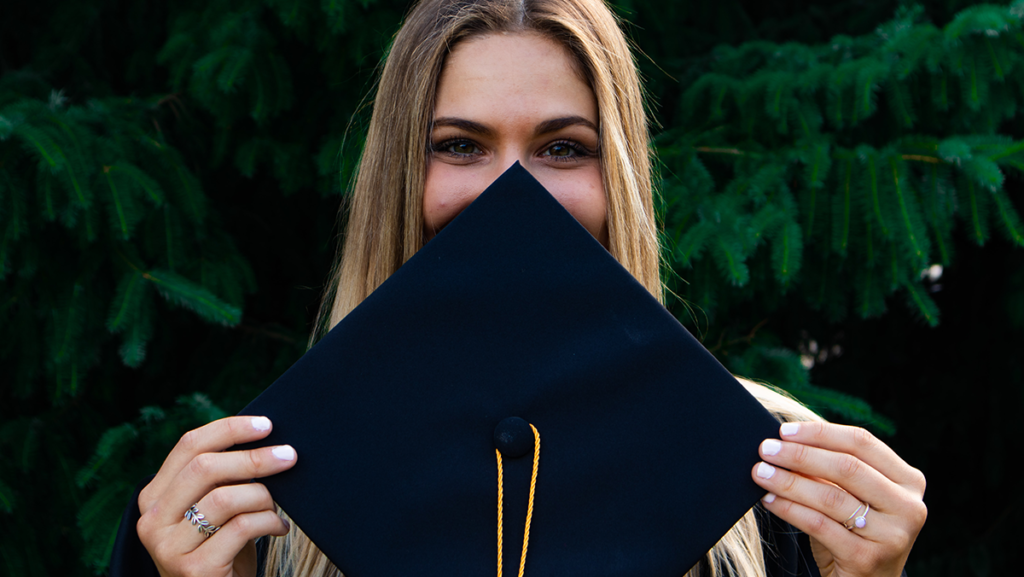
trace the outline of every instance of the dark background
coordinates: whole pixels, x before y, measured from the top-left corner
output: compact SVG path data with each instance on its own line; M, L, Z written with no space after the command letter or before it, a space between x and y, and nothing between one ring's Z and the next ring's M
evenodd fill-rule
M155 470L181 433L204 422L237 411L303 353L343 223L337 215L358 154L376 67L409 4L401 0L144 2L43 0L4 3L0 27L0 412L0 574L29 575L103 573L118 518L135 482ZM909 561L909 575L995 575L1016 573L1015 546L1021 539L1021 483L1009 466L1022 452L1017 425L1024 396L1024 254L1012 232L1000 232L997 201L988 200L984 223L968 210L969 163L935 150L921 152L949 170L958 203L930 229L947 241L945 256L935 247L921 260L896 254L884 265L862 256L872 230L854 229L848 255L829 250L828 232L808 224L810 189L832 199L840 191L842 154L859 146L916 155L912 135L937 141L960 135L1003 136L1011 149L1021 136L1019 70L1021 3L999 7L1012 24L1000 33L1004 78L987 59L983 33L951 40L951 23L975 2L922 2L838 1L689 2L660 1L615 3L639 49L661 158L660 217L664 223L671 310L733 371L783 386L833 420L868 426L928 476L929 519ZM922 35L920 42L979 63L976 73L991 81L974 106L967 90L941 109L931 79L947 76L960 83L971 74L948 63L879 82L871 118L840 125L826 119L812 139L779 130L755 100L754 73L777 66L765 55L786 46L797 54L817 54L847 37L861 56L883 54L877 29L891 21L944 30L946 40ZM721 212L723 225L709 234L729 248L729 214L746 215L790 196L764 243L735 241L750 277L741 282L721 271L724 253L712 247L692 259L679 257L687 232ZM707 99L686 96L703 77L729 72L736 80L727 114L711 126L698 116ZM753 170L773 163L791 172L767 187L769 200L719 206ZM802 269L790 278L776 270L771 252L788 221L803 235ZM827 181L805 185L793 155L827 141L833 161ZM1019 214L1024 206L1016 156L1007 153L999 188ZM898 127L895 85L908 86L915 124ZM124 165L146 173L164 197L152 202ZM908 302L911 284L933 300L933 319ZM123 192L129 232L114 219L113 186ZM864 274L890 266L900 274L873 289ZM836 92L823 87L815 97L826 117ZM132 277L149 291L126 297L123 289ZM944 267L935 281L916 274L933 263ZM705 150L710 147L746 151L740 160ZM722 45L748 49L730 64ZM921 207L929 201L923 183L915 191ZM924 180L929 161L908 170ZM85 189L79 197L69 175L77 175ZM977 157L985 146L969 141Z

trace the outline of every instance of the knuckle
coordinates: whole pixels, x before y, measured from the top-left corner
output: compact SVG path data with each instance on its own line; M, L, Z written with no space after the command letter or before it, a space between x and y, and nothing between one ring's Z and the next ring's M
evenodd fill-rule
M916 529L920 530L927 520L928 512L927 506L922 502L918 502L914 508L911 517Z
M800 444L792 444L793 449L791 455L791 459L794 464L799 466L806 464L809 457L809 449L806 445Z
M208 453L201 453L193 458L188 465L190 473L198 478L204 478L211 474L213 470L213 455Z
M776 499L775 503L778 511L778 515L782 516L786 516L791 510L793 505L792 501L786 500L782 500Z
M138 504L141 511L147 511L151 506L155 498L152 494L155 489L151 489L152 482L140 491L138 499Z
M782 478L779 480L778 485L780 491L787 494L791 493L794 489L796 485L797 480L797 476L792 474L784 474Z
M247 535L253 532L255 528L255 525L251 514L247 514L243 515L239 515L233 518L236 531L243 535Z
M877 440L873 434L861 427L854 427L852 433L852 439L855 446L859 448L868 449L873 447Z
M846 493L837 487L832 486L832 487L827 488L823 499L824 508L828 510L838 510L845 501Z
M822 534L826 530L829 520L823 515L817 512L811 519L809 525L812 534Z
M249 468L249 473L256 474L263 470L266 459L265 459L262 451L256 450L246 451L247 460L247 464Z
M276 508L272 496L266 486L261 483L254 483L252 486L258 490L258 502L260 509L273 510Z
M199 429L194 429L186 432L181 436L177 444L178 447L187 453L191 453L197 451L200 446L201 434Z
M151 515L142 515L136 523L136 531L140 540L147 549L149 548L148 544L150 540L152 530Z
M844 455L839 458L837 465L837 472L840 477L844 479L850 479L855 477L858 473L861 467L861 461L853 456L848 455Z
M922 495L926 492L927 482L925 475L920 469L912 468L912 484L920 493Z
M231 438L240 438L240 421L236 418L228 417L221 420L225 426L226 429Z
M206 497L209 500L210 506L214 511L223 512L231 511L234 501L230 493L231 487L223 487L212 490Z
M828 423L822 422L818 422L811 425L812 429L812 438L819 442L827 438L829 430L828 427Z

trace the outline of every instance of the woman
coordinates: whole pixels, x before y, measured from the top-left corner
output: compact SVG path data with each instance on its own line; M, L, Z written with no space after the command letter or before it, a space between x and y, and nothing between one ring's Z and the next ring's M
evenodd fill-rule
M328 327L335 325L514 162L521 162L656 298L661 296L647 128L638 76L626 42L612 14L600 0L426 0L415 7L394 42L384 68L349 213L349 229L322 316ZM923 475L864 430L824 423L798 403L749 381L746 388L784 422L780 440L766 439L750 475L767 493L761 506L807 534L820 575L898 576L925 518ZM266 437L272 424L265 418L234 417L218 421L184 435L156 476L139 494L138 535L162 575L253 575L257 570L256 537L274 535L265 558L267 575L335 575L339 573L299 530L277 515L271 496L262 484L244 482L293 467L298 456L290 446L221 453L233 445ZM707 560L688 574L762 576L767 573L757 522L752 510L708 553ZM193 504L218 531L214 536L201 534L181 513Z

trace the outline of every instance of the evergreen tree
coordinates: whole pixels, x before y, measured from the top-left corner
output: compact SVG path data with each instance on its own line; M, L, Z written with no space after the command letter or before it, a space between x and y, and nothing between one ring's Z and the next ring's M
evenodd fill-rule
M941 29L923 19L923 8L905 7L873 33L857 37L837 36L823 45L759 42L717 47L700 65L700 73L682 95L675 124L656 137L663 166L663 209L668 259L678 274L674 292L714 321L719 312L754 300L758 309L770 311L785 298L800 299L835 323L852 314L866 319L884 314L889 297L897 294L922 322L936 327L940 314L928 291L925 272L930 266L952 264L954 228L962 225L974 243L984 245L994 233L1015 246L1024 246L1024 225L1004 186L1007 172L1024 173L1024 143L1001 131L1024 99L1024 75L1020 71L1023 1L1006 7L985 5L967 8ZM800 361L771 347L752 346L730 364L737 372L765 378L774 363ZM801 398L805 385L776 371L777 378ZM827 403L848 418L863 419L855 406Z
M0 436L0 569L10 575L103 574L123 507L136 483L155 470L184 431L238 410L302 354L341 224L333 218L359 154L374 72L408 4L392 0L225 0L164 3L45 0L9 6L0 25ZM1024 264L1012 247L1024 246L1019 177L1024 167L1018 103L1024 102L1024 0L998 5L951 1L924 4L796 1L688 3L615 3L637 45L656 117L665 269L670 308L732 371L781 386L832 419L866 425L898 442L927 426L936 438L964 428L944 428L962 391L945 381L926 400L909 384L879 405L868 381L892 366L865 353L873 343L829 343L817 335L864 335L888 322L887 348L913 348L895 335L938 335L962 309L943 305L937 266L987 271L1005 262ZM911 574L987 575L1015 566L992 533L1016 516L1019 499L983 520L966 547L945 547L972 520L930 521L912 558ZM993 276L986 295L1002 325L971 354L1004 362L1020 344L1024 325L1024 265L1013 274ZM986 424L983 472L947 491L938 466L941 501L967 509L974 494L1022 486L1002 473L998 463L1020 445L1011 422ZM1023 366L1017 361L1000 374L1002 411L1020 409ZM861 363L848 375L835 374L841 353ZM939 423L917 420L918 407L930 401ZM939 450L922 442L907 448L923 459ZM924 336L935 350L952 339Z

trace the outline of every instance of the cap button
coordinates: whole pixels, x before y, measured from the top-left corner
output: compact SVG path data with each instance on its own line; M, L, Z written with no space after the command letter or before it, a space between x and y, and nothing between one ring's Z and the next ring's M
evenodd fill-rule
M518 458L528 454L534 447L534 435L528 422L518 417L510 417L503 420L496 426L493 437L495 448L506 458Z

